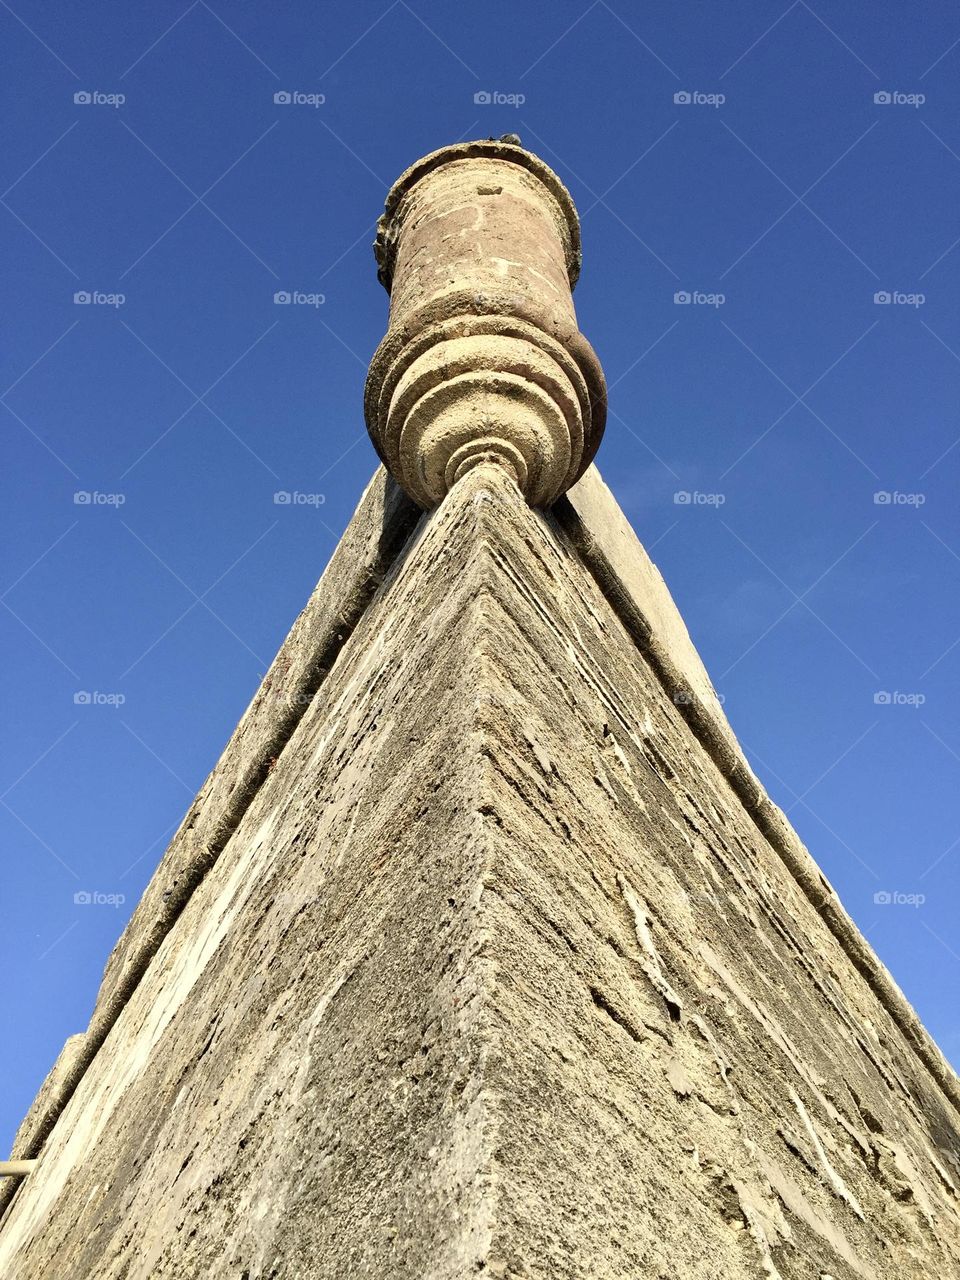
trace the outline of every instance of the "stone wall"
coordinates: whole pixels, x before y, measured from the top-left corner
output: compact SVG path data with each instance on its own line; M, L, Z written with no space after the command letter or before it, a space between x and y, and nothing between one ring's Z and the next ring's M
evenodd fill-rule
M500 470L479 466L420 524L378 481L329 572L176 839L106 972L100 1049L50 1082L32 1122L41 1162L21 1186L0 1227L0 1273L14 1280L367 1277L446 1280L474 1275L611 1280L942 1279L959 1275L957 1081L841 908L790 830L784 838L763 817L769 802L745 767L672 602L597 477L588 475L551 517L530 510ZM286 654L297 676L274 707L269 698ZM204 830L200 860L180 860L187 831ZM193 877L173 916L161 905L185 873Z

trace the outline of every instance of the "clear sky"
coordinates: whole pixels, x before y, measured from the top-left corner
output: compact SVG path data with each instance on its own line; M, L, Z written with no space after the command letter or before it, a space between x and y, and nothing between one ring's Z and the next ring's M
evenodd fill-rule
M106 958L174 831L324 567L375 465L361 417L362 379L387 317L369 245L388 184L419 155L457 139L518 132L567 182L582 213L585 263L576 307L608 374L611 416L598 464L673 591L747 754L944 1050L960 1061L957 795L960 776L960 525L957 496L960 467L960 130L957 111L960 11L947 2L689 3L355 0L350 5L163 0L147 4L14 1L0 8L5 53L2 196L4 495L2 857L0 1146L4 1148L67 1035L85 1028ZM323 494L323 502L275 504L276 491ZM275 305L278 291L324 296L318 304Z

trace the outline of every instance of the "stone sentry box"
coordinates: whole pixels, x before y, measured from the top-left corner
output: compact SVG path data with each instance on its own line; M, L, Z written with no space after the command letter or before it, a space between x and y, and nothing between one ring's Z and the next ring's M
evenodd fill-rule
M382 460L407 493L425 509L438 505L456 480L481 461L495 461L511 474L532 507L549 506L579 479L594 457L603 432L606 404L605 382L598 359L578 328L571 294L581 262L579 219L569 193L549 166L514 142L489 140L450 145L423 158L397 179L388 196L375 243L380 279L391 295L389 328L371 363L365 393L366 426Z

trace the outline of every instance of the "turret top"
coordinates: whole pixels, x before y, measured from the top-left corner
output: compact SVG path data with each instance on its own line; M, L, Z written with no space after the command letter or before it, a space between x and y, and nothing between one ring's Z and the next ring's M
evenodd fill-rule
M396 220L401 203L413 187L429 174L447 164L472 159L494 159L516 164L537 177L559 206L561 220L565 225L564 234L570 289L574 288L580 273L582 258L579 217L571 195L556 173L535 154L523 148L517 134L505 134L498 138L481 139L453 144L427 154L402 173L389 190L383 213L378 222L374 249L380 281L389 292L391 288L397 244Z

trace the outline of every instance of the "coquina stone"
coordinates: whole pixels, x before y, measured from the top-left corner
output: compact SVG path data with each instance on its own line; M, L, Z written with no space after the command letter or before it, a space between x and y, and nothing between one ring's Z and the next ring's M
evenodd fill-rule
M390 191L375 243L380 278L391 294L389 329L371 363L365 398L367 427L380 456L405 491L424 508L436 506L459 477L481 461L492 460L507 469L532 506L549 506L583 474L599 446L605 420L605 386L599 362L578 328L571 295L580 267L580 227L573 202L559 179L541 160L514 143L492 140L452 145L424 158L403 174Z
M122 1001L111 986L111 1025L68 1089L59 1073L37 1106L55 1111L37 1156L0 1223L0 1274L13 1280L342 1280L461 1280L484 1274L528 1280L811 1280L951 1280L960 1273L958 1082L821 877L815 895L800 846L782 839L727 764L728 725L712 736L691 720L680 687L722 719L674 604L594 471L569 493L569 512L535 512L503 469L486 463L464 475L441 506L399 532L382 477L367 494L341 557L320 584L188 819L191 830L231 833L210 851L175 919L149 890L117 953L154 949ZM156 872L158 888L192 867L186 824ZM271 762L236 805L228 779L248 776L257 743L270 743ZM329 620L351 615L332 650ZM673 675L655 653L658 641L676 658Z

